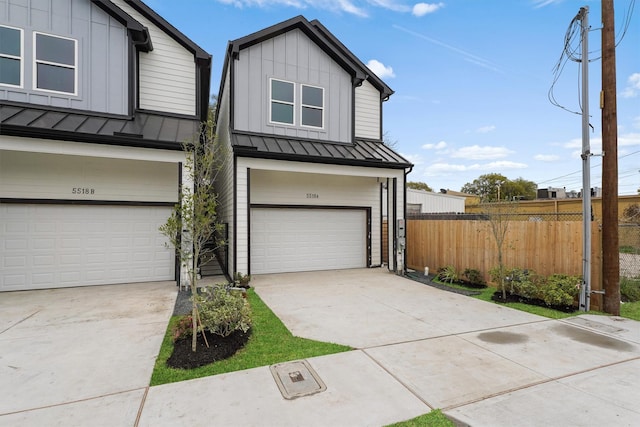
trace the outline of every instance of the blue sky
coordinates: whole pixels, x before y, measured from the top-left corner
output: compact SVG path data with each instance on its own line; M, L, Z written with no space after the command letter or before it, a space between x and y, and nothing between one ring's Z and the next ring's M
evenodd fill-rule
M457 190L481 175L496 172L510 179L523 178L537 183L539 188L560 187L580 191L582 184L581 142L580 89L581 78L579 63L567 61L553 89L555 99L565 110L551 104L547 95L554 81L554 68L561 57L566 31L581 7L589 6L590 37L589 94L592 153L601 154L601 111L599 107L601 80L600 43L601 2L592 0L448 0L433 2L383 0L146 0L147 4L213 56L212 91L217 92L227 42L298 15L319 20L396 92L384 105L384 128L390 140L398 142L394 148L415 164L409 180L426 182L436 191L442 188ZM619 194L635 194L640 187L640 5L633 0L615 0L617 89L618 112ZM591 186L601 186L601 157L591 158ZM570 46L579 50L577 39Z

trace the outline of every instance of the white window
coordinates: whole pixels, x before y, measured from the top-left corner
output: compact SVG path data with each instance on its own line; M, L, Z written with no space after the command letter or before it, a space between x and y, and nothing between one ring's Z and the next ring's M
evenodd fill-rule
M77 95L77 40L35 32L34 35L34 88L42 90L58 92Z
M324 89L322 88L306 85L301 85L301 125L304 126L323 128L323 120L324 116L323 112L324 108Z
M270 90L270 122L293 125L295 124L294 114L295 96L294 83L275 79L271 79Z
M22 87L23 63L23 51L22 30L10 27L0 26L0 85L6 85Z

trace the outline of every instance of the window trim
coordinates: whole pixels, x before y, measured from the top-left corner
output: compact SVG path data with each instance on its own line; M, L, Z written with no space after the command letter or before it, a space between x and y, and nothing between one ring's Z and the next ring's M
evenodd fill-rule
M300 126L302 127L314 129L324 129L325 125L325 89L322 87L306 84L300 84ZM320 107L313 105L303 103L303 92L305 87L308 87L322 90L322 106ZM302 112L304 108L312 109L316 110L320 110L322 122L320 126L309 125L302 122Z
M19 60L20 64L20 81L19 85L16 85L9 83L0 82L0 86L4 86L16 88L24 88L24 33L23 29L6 25L0 25L0 27L6 28L19 31L20 37L20 58L12 55L0 53L0 57L12 59Z
M296 114L295 116L296 108L296 92L295 87L297 83L289 81L271 77L269 80L269 123L273 124L291 126L296 126ZM291 102L284 101L278 100L274 100L273 95L273 81L277 81L283 83L287 83L293 86L293 101ZM272 114L273 104L274 103L285 105L291 105L293 110L292 123L275 121L274 122Z
M37 31L33 31L33 38L33 89L44 92L62 94L76 96L78 95L78 40L71 38ZM72 41L74 45L74 65L72 66L66 64L40 60L37 59L37 35L42 35L48 37ZM74 92L69 92L49 89L39 88L37 85L37 81L38 73L37 69L38 64L43 64L50 65L73 70L74 76Z

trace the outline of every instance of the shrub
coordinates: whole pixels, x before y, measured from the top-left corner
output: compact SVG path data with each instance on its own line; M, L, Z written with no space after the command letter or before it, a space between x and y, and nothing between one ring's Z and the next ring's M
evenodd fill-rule
M183 338L191 337L192 333L192 315L185 315L180 318L174 326L172 331L173 341L175 342Z
M236 272L235 275L234 280L236 284L240 286L240 287L249 288L249 283L251 279L251 275L245 275L239 272Z
M251 328L251 316L250 307L246 299L243 297L242 292L230 290L225 286L216 285L218 286L204 287L196 298L198 306L202 328L212 333L225 337L236 331L241 330L245 332Z
M466 268L463 272L463 276L470 282L476 284L482 285L486 285L486 283L483 276L480 271L476 269Z
M450 284L458 280L458 276L455 267L451 265L449 265L439 269L437 273L437 277L439 281L450 283Z
M633 302L640 301L640 276L633 278L621 277L620 282L620 288L621 300L624 302Z
M544 285L541 290L541 296L546 305L566 306L573 305L574 299L579 294L581 278L575 276L570 276L562 274L553 274L548 276Z

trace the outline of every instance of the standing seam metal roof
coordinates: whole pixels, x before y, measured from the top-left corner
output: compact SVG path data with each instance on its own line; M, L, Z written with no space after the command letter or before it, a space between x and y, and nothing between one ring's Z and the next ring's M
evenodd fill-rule
M411 163L382 143L363 139L356 139L353 144L319 140L298 139L284 136L234 132L231 136L233 149L236 154L246 157L265 158L296 161L361 166L371 166L387 168L401 169L413 167Z

